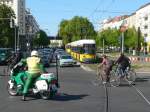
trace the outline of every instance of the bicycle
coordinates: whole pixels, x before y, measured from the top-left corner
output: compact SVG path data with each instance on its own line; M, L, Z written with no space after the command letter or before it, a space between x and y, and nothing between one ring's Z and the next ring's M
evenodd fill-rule
M134 83L136 79L136 73L132 67L127 67L124 72L123 72L122 68L121 70L117 64L116 68L115 66L110 73L110 84L115 87L119 86L121 82L122 78L123 79L129 83L129 85Z

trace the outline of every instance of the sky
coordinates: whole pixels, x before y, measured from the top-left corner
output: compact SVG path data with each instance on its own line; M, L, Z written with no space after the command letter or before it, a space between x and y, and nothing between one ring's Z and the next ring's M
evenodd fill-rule
M101 21L110 17L113 17L121 15L129 14L129 15L134 12L138 9L143 5L150 2L149 0L26 0L26 8L29 8L31 12L35 18L38 23L40 27L40 29L44 30L48 35L52 36L56 36L57 34L60 22L65 19L65 20L69 20L73 18L75 16L79 16L86 17L90 20L89 21L93 23L95 30L98 30L99 28L100 22L103 22Z

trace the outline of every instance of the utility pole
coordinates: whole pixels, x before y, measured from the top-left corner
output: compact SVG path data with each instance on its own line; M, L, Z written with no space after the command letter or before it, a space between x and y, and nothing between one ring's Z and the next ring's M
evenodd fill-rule
M140 27L138 27L138 31L137 42L137 53L139 57L140 53L140 48L141 48L140 44L140 40L141 34Z
M120 26L121 38L121 53L124 53L124 33L126 30L126 26L122 25Z
M122 32L121 36L122 34L122 43L121 41L122 45L121 48L123 49L121 50L123 54L124 52L124 32Z
M103 37L103 55L105 52L105 41Z

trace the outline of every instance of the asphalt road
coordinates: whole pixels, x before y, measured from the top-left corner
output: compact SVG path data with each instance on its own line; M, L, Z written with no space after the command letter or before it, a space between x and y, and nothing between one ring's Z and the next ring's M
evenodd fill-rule
M68 67L60 68L59 71L59 77L60 87L58 92L59 94L55 97L54 98L49 100L45 100L33 97L29 97L28 96L27 101L21 101L21 96L9 96L6 89L7 83L7 82L9 78L8 76L3 76L4 71L3 67L0 67L0 71L2 76L0 76L0 111L3 112L105 112L106 104L106 100L105 93L103 85L100 82L99 85L95 84L95 74L94 72L86 71L79 67ZM108 102L109 112L150 112L150 104L148 104L148 102L150 99L150 76L146 74L144 75L139 75L141 76L137 79L135 87L137 87L143 94L145 96L145 99L139 94L134 87L129 86L126 84L120 87L108 87ZM53 67L48 69L49 72L55 72L55 68ZM145 101L146 98L148 100L146 103L146 99Z

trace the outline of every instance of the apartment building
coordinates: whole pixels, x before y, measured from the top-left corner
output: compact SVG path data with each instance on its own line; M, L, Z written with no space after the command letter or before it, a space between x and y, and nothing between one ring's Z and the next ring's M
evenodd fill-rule
M30 9L26 9L25 19L26 21L25 22L26 30L26 34L34 35L34 34L40 30L39 26L34 16L31 14Z
M0 0L0 3L5 4L13 9L16 16L15 23L16 27L17 25L19 29L19 35L25 35L25 0Z
M105 19L102 23L102 30L104 30L110 28L112 29L113 28L119 29L121 25L127 23L125 21L127 17L128 19L128 15L123 15L125 16L118 16L113 18Z
M106 20L108 21L104 20L106 21L102 23L102 25L101 30L109 28L115 28L119 29L123 22L127 29L128 28L135 27L137 31L138 28L140 28L141 32L145 39L145 43L146 41L148 45L147 48L148 52L150 52L150 3L147 4L146 4L142 6L137 10L135 12L128 16L121 16L115 17L111 19ZM115 19L117 18L119 17L119 19Z
M150 3L147 4L142 6L136 11L136 22L135 27L137 27L135 28L140 27L140 29L146 41L146 43L147 41L150 46Z
M33 46L31 46L33 38L34 38L36 33L40 30L39 26L33 15L31 13L29 9L26 9L25 19L26 21L25 20L26 30L26 41L28 49L29 49Z
M17 45L17 47L20 47L24 49L25 48L27 43L25 42L29 42L27 41L33 39L29 37L33 37L38 30L39 32L39 26L36 21L34 17L31 13L30 10L26 9L25 2L27 1L23 0L0 0L1 5L2 4L5 4L13 9L16 17L14 20L15 21L15 25L18 29Z

